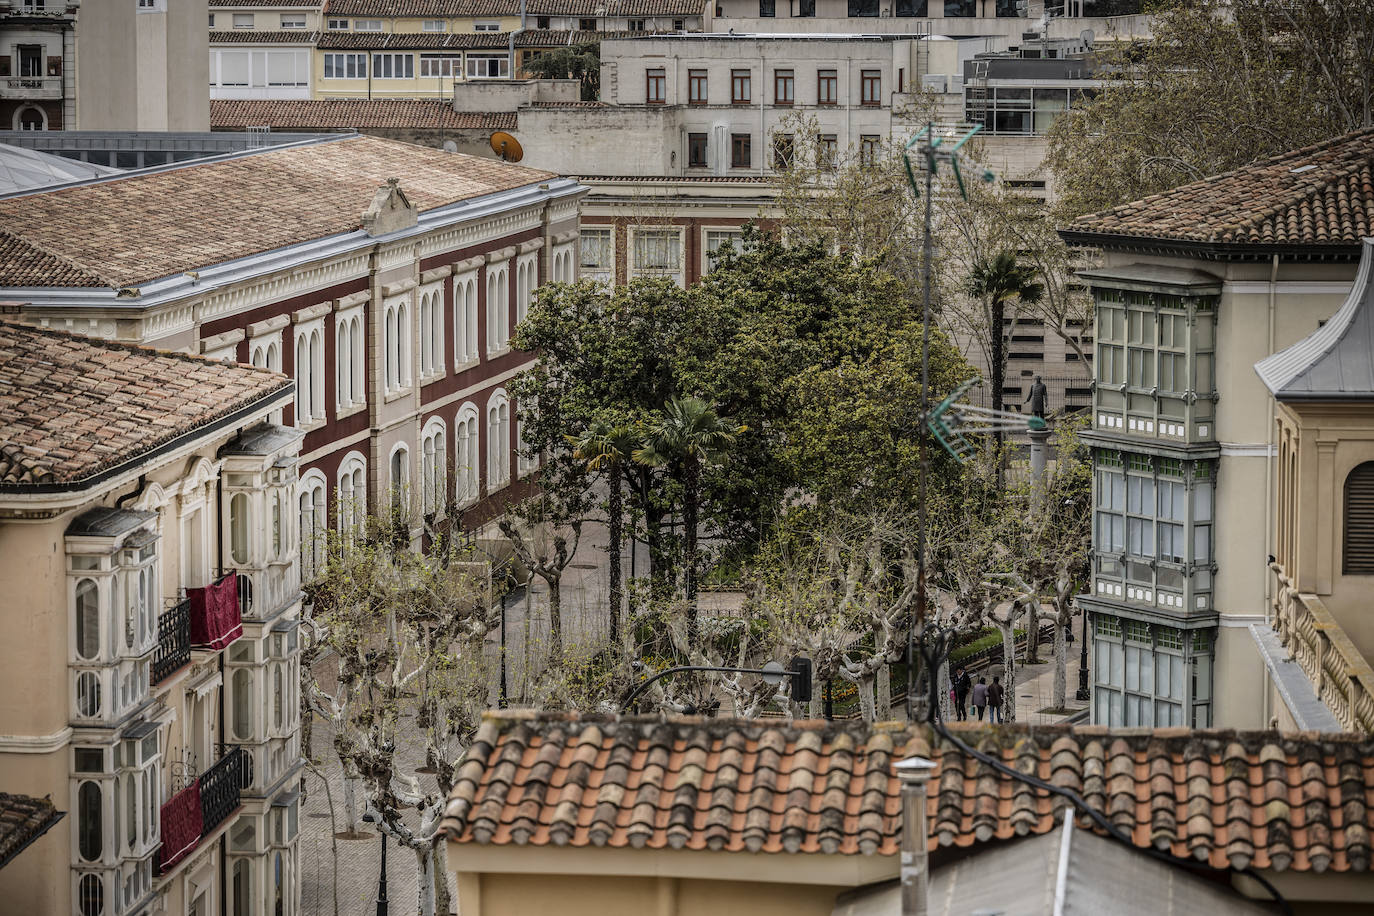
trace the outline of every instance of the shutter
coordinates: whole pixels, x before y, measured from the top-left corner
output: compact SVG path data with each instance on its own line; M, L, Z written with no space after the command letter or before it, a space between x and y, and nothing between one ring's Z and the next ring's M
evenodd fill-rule
M1365 462L1354 469L1347 478L1345 486L1343 572L1347 574L1364 575L1374 575L1374 462Z

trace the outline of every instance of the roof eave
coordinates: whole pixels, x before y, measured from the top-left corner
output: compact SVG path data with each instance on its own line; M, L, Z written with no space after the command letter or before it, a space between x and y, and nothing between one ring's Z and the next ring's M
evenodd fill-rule
M1068 228L1056 230L1065 243L1114 251L1182 256L1204 260L1237 261L1267 260L1276 255L1287 260L1329 260L1352 261L1360 257L1361 241L1316 244L1298 243L1268 243L1262 244L1201 241L1158 236L1098 232Z

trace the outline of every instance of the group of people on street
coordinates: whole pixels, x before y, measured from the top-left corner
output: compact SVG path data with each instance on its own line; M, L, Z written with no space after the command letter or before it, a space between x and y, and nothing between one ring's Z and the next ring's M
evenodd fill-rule
M987 683L985 677L979 676L977 683L973 683L968 673L960 666L953 679L950 693L958 721L966 720L969 716L969 704L970 698L978 719L983 720L986 711L989 722L1000 723L1004 721L1002 715L1004 696L1004 689L1000 683L1000 676L994 676L991 684Z

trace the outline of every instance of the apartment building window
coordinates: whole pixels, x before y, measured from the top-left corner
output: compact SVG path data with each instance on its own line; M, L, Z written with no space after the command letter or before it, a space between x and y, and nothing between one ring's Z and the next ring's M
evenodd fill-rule
M894 16L904 18L911 17L924 18L928 16L928 0L895 0L894 7Z
M509 310L509 261L496 265L488 265L486 273L486 317L487 351L489 355L495 355L508 349L510 333Z
M636 276L648 276L669 277L680 281L682 262L682 237L679 229L639 229L632 233L633 239L631 268Z
M646 31L646 23L644 19L630 19L628 22L628 30L637 32L642 31Z
M727 248L733 250L737 255L743 251L743 231L736 229L707 229L704 236L705 272L709 273L714 270Z
M516 265L516 322L517 326L526 319L535 291L538 286L538 253L531 253L518 257Z
M367 513L366 490L366 461L358 452L352 452L341 462L339 474L337 524L341 534L364 533L366 524ZM248 734L247 730L239 734L241 738L246 738Z
M681 19L673 19L673 30L676 32L680 32L684 31L685 24L685 20Z
M536 18L536 28L543 30L546 30L550 28L550 16L540 16Z
M582 276L610 284L614 282L614 229L610 227L595 227L581 226L579 232L579 265Z
M1343 512L1343 575L1374 575L1374 462L1364 462L1353 469L1347 477L1344 487Z
M414 79L414 55L407 53L381 53L372 55L373 79Z
M818 104L824 106L832 106L837 104L838 92L838 82L837 71L833 69L823 69L818 71Z
M409 503L410 496L409 487L409 475L410 465L408 449L405 445L397 445L390 454L389 469L390 473L389 478L390 504L393 512L401 514Z
M1046 88L992 87L984 99L970 98L966 89L966 117L984 125L989 133L1009 135L1046 135L1054 122L1083 98L1080 90Z
M497 391L488 406L487 436L488 444L488 492L495 491L510 481L510 409L508 399L504 392Z
M363 79L367 77L367 55L358 53L325 53L324 58L324 79Z
M288 14L284 13L280 15L280 29L287 30L305 29L306 25L306 17L302 14Z
M788 132L773 135L773 169L780 171L786 170L792 166L794 159L794 136Z
M509 59L508 54L468 54L466 60L468 79L480 79L497 78L506 79L510 78Z
M814 18L816 15L816 0L799 0L797 8L797 16L803 18Z
M774 74L775 78L774 83L775 97L774 104L780 106L791 106L795 100L795 88L794 71L790 69L775 70Z
M862 94L861 101L863 106L880 106L882 101L881 80L881 71L875 70L862 70L861 75Z
M708 100L708 71L700 69L693 69L688 71L689 98L689 104L698 105L705 105Z
M776 0L759 0L759 18L774 18L776 15Z
M348 31L350 28L350 20L346 19L327 19L327 30L332 31Z
M232 23L233 29L254 29L254 14L250 13L235 13L232 17Z
M650 104L663 104L666 100L666 71L662 68L651 68L646 71L646 101Z
M876 165L880 157L881 137L877 135L861 135L859 144L860 164L866 167L872 167Z
M834 170L838 163L838 139L836 134L822 134L817 136L817 166L824 170Z
M580 18L578 21L578 29L582 31L597 31L597 20L593 18Z
M384 380L386 393L391 394L408 387L410 383L411 345L410 319L407 301L403 298L386 303L384 314Z
M1186 630L1156 623L1098 614L1094 616L1093 648L1094 656L1093 724L1114 727L1176 727L1209 728L1210 723L1213 641L1213 629Z
M361 309L355 309L349 312L336 314L336 347L335 352L336 374L336 405L338 409L346 409L365 402L364 364L366 343Z
M751 71L746 69L736 69L731 71L732 87L731 99L733 104L749 104L751 100Z
M444 20L424 20L422 24L422 31L427 32L436 32L441 33L445 31L445 24Z
M878 0L848 0L848 17L872 18L879 16L879 4Z
M422 510L427 516L442 513L447 499L447 478L446 429L442 420L438 418L432 418L425 426L421 441L422 485Z
M731 167L736 168L752 168L751 134L731 134Z
M944 0L944 18L972 18L977 16L977 0Z
M43 74L43 47L39 45L18 45L17 50L19 61L19 76L23 78L41 78Z
M468 273L454 279L453 285L454 359L456 367L477 361L479 357L478 332L478 294L476 273Z
M360 19L355 21L354 26L354 30L358 32L383 32L383 20L375 19Z
M324 388L324 362L323 319L296 325L295 334L296 426L301 427L325 419Z
M688 168L703 168L708 166L708 133L688 133Z
M300 548L299 555L302 581L307 582L314 579L324 564L327 517L325 479L318 470L312 470L300 478L298 502L298 518L300 537Z
M442 287L436 286L427 289L422 289L420 295L420 369L422 378L442 374L444 370L443 354L444 322L443 318L444 308Z
M464 404L458 412L455 427L455 501L461 506L475 502L480 494L480 465L479 414L477 407L470 402Z
M211 12L208 16L208 25L209 29L214 30L215 26L215 14Z
M420 77L425 78L455 78L462 74L462 55L426 54L420 54Z
M496 21L475 22L474 27L475 32L496 32L500 31L500 23Z

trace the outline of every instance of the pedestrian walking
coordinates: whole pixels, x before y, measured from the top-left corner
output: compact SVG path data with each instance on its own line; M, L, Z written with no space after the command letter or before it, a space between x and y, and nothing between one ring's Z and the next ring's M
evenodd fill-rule
M958 721L966 720L968 716L967 708L969 695L972 686L970 678L964 669L961 667L956 670L953 686L956 712Z
M1002 715L1002 705L1004 697L1004 689L1000 683L1000 676L994 676L992 685L987 688L986 698L989 709L989 721L997 723L1005 722Z
M988 703L988 696L989 688L984 677L980 677L977 682L972 688L972 701L978 717L980 721L984 718L984 714Z

